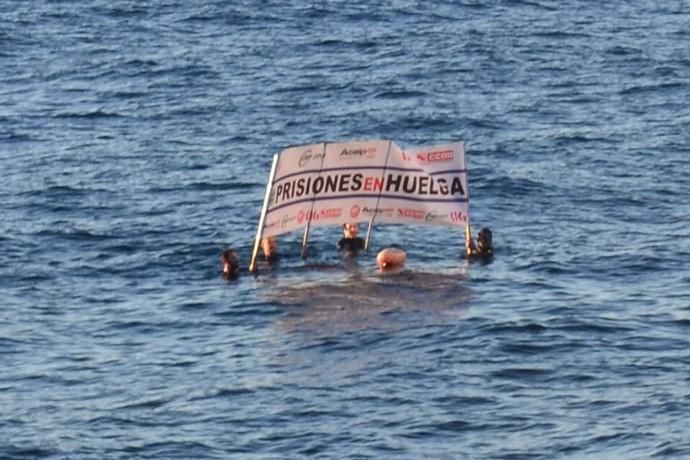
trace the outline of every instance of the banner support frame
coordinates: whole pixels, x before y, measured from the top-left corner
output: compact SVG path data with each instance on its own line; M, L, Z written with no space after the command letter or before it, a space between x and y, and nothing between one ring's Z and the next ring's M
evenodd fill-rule
M366 236L364 249L366 254L368 254L369 248L369 244L374 220L377 214L375 211L370 219L368 227ZM392 140L388 140L388 146L383 170L381 176L382 180L384 178L387 169L390 156L390 153L393 142ZM374 209L378 210L381 197L381 190L377 197L377 202ZM403 149L398 146L402 150Z
M316 195L312 200L310 211L308 218L307 224L303 235L301 251L301 255L302 259L306 259L307 255L307 246L310 233L311 222L313 215L314 204L316 200ZM319 178L321 175L326 154L326 150L328 142L323 142L323 147L320 167L319 168Z
M463 166L465 177L465 182L466 186L465 193L467 201L467 221L465 227L465 250L468 256L470 256L470 249L469 249L472 236L471 235L470 212L469 178L467 160L464 142L460 145L462 145L462 150Z
M249 268L250 273L256 273L258 269L257 258L260 244L263 233L263 228L265 220L266 212L270 199L271 192L273 187L273 182L277 167L278 161L278 154L274 154L271 168L267 185L262 209L259 220Z
M370 219L367 230L367 235L366 235L364 248L365 254L368 254L369 250L370 239L371 235L371 231L373 227L373 224L375 213Z

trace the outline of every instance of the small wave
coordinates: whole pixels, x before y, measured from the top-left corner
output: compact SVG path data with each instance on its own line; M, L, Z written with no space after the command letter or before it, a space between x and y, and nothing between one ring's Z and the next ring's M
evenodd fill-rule
M102 6L100 5L93 7L93 12L97 14L116 19L133 19L143 17L149 14L149 10L147 8L137 5L136 3L128 4L128 7L117 6L114 4L110 4L105 3L109 6Z
M486 193L494 192L501 196L508 196L512 198L523 196L542 195L547 191L554 191L554 186L532 179L526 178L515 178L507 176L491 177L483 182L486 189Z
M520 270L524 270L546 275L562 275L572 273L576 270L568 266L568 265L554 261L547 260L545 261L537 261L529 263L525 265L521 265L517 267ZM537 284L535 283L527 283L526 288L530 284ZM543 285L538 287L544 287Z
M183 191L199 191L203 192L208 191L221 191L244 190L251 190L257 188L257 187L264 188L265 184L251 182L233 181L231 182L219 182L215 183L211 182L196 182L168 187L163 187L157 186L149 188L146 192L155 194L162 193L179 193Z
M559 7L549 5L542 2L539 2L527 0L508 0L506 3L509 5L523 5L545 10L554 11Z
M535 355L546 354L554 352L557 346L553 344L546 345L542 345L530 343L506 343L499 347L501 351L510 354L516 354L530 356Z
M42 230L35 233L36 236L41 237L55 237L69 241L86 242L94 242L111 240L117 238L116 236L104 233L98 233L82 229L65 229L63 230Z
M604 52L611 55L620 56L628 56L632 55L641 56L643 55L643 51L641 49L627 46L617 45L607 49Z
M563 31L550 31L548 32L533 32L529 35L535 37L548 39L549 40L557 40L580 39L591 39L590 35L583 33L579 33Z
M137 58L133 59L125 60L123 63L124 66L127 66L139 68L154 68L159 66L160 64L158 61L150 59L142 59Z
M686 329L690 329L690 318L684 318L672 321L672 325L680 326L681 328Z
M224 318L228 317L237 318L241 316L247 316L253 318L264 316L274 316L280 312L276 310L275 304L267 302L261 302L253 303L243 303L241 306L237 305L233 306L231 310L223 310L216 313L213 315L219 318Z
M345 43L344 41L336 38L323 38L323 39L318 40L317 45L327 47L332 47L341 45Z
M86 119L90 120L118 118L123 118L127 116L114 112L110 112L106 110L102 109L98 109L94 110L81 112L62 112L57 114L53 116L53 118L64 119Z
M517 367L513 368L501 369L490 373L491 377L499 379L516 380L528 380L526 381L542 380L546 376L553 374L553 369L530 367Z
M164 442L156 442L132 446L122 446L121 451L125 453L127 458L134 456L137 458L162 458L166 459L173 458L223 458L220 454L216 455L215 449L203 443L196 441L168 441Z
M687 85L683 83L677 82L672 82L670 83L655 84L645 85L641 85L629 87L619 91L619 94L624 96L631 95L638 95L652 93L656 94L658 97L658 94L678 89L686 89Z
M0 141L8 143L22 143L26 142L37 141L41 139L37 137L32 137L30 134L11 132L6 133L0 133Z
M148 96L148 94L144 92L136 91L116 91L111 93L101 93L101 96L109 98L124 100L135 99L140 99Z
M679 445L678 443L672 443L667 441L659 444L655 446L656 450L654 452L650 457L657 458L655 457L664 458L690 458L690 443L685 442Z
M225 191L234 190L253 189L257 187L264 187L264 185L259 183L251 182L234 181L227 183L228 182L221 183L199 182L191 183L185 186L186 189L197 191Z
M617 323L606 320L589 321L583 320L575 320L566 324L558 326L556 330L581 333L608 334L617 334L623 332L631 332L636 331L634 327L625 324L621 322Z
M396 90L388 90L377 93L374 96L374 98L381 99L403 99L424 97L428 96L426 92L415 90L409 90L400 89Z
M124 411L142 409L156 409L162 407L171 402L171 400L163 399L152 399L150 400L131 403L126 404L112 408L112 410L119 411Z
M51 458L61 457L63 453L56 449L52 449L44 447L17 446L11 443L9 446L4 446L0 447L0 457L7 460L16 460Z
M246 396L255 394L257 390L246 388L224 388L209 394L205 394L200 396L194 396L188 399L191 401L198 401L203 400L220 398L221 399L227 398L228 399L234 399L238 397Z
M516 333L522 333L533 334L542 333L548 329L546 326L538 323L526 323L522 324L518 323L505 323L501 324L492 324L481 327L483 334L497 334L502 335Z
M21 353L23 351L19 349L20 346L29 344L28 342L16 339L13 339L5 337L0 337L0 354L4 354L4 355Z
M457 433L468 431L473 429L475 430L481 428L478 426L470 422L463 420L451 420L449 421L441 422L429 425L433 432L434 431L450 432Z

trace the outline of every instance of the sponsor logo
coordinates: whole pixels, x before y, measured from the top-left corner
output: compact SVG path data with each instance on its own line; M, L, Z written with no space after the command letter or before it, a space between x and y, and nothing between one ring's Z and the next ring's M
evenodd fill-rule
M422 153L418 153L416 156L418 163L423 164L435 163L442 162L450 162L454 160L454 152L451 150L444 150L442 151L437 151Z
M394 212L394 208L370 208L366 206L362 208L362 213L365 215L381 215L392 216Z
M459 211L454 211L449 213L449 220L453 223L467 223L467 215Z
M440 220L440 218L435 211L430 211L426 213L424 217L425 222L434 222L438 220Z
M350 217L354 218L358 218L361 213L361 209L360 206L356 205L353 205L350 210Z
M271 229L277 227L280 222L279 220L275 220L265 224L264 229Z
M284 228L289 224L297 218L294 216L289 216L288 214L284 214L281 220L281 228Z
M371 158L375 156L376 152L376 147L368 147L370 148L365 148L343 149L340 153L340 158L361 158L365 156Z
M340 217L342 213L342 209L340 208L327 208L325 209L320 209L319 214L320 218L328 219L339 218L341 218Z
M316 222L322 219L337 219L341 217L342 213L342 208L325 208L323 209L317 209L309 211L302 210L298 211L297 220L300 225L306 221Z
M423 210L407 208L397 208L397 216L403 218L423 220L425 216L425 211Z
M321 152L313 152L310 148L302 153L299 159L299 167L303 167L311 161L317 159L321 159L325 158L325 153Z

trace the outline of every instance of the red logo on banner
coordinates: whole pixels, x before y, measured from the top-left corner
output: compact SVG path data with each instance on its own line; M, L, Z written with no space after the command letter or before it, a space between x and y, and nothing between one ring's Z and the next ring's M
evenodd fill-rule
M338 218L342 215L342 210L339 208L328 208L326 209L322 209L319 213L320 217L325 218Z
M454 211L449 214L449 217L452 223L466 223L467 221L467 216L463 213L459 211Z
M357 205L354 205L350 210L350 216L353 218L358 218L361 212L361 208Z
M439 162L449 162L454 160L454 152L451 150L447 150L445 151L439 151L417 154L417 159L419 163L424 164Z
M420 220L424 219L425 214L424 210L413 209L409 208L398 208L398 217L414 219L418 219Z
M300 210L298 213L297 219L299 224L302 224L304 221L306 217L306 213L304 210Z

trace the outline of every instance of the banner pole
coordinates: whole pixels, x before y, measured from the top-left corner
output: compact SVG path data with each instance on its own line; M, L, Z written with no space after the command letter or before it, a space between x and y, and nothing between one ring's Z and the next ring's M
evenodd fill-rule
M301 251L301 257L306 260L307 254L307 247L310 231L311 222L313 215L313 210L316 197L314 195L314 199L312 200L311 207L308 217L307 224L303 236ZM324 141L321 162L319 173L319 178L321 174L321 169L323 168L323 164L325 159L326 147L327 143Z
M468 256L471 255L470 252L470 244L469 244L471 240L471 231L469 222L468 218L468 222L465 227L465 237L466 235L465 242L465 248Z
M310 219L307 223L303 236L301 251L301 257L306 260L307 254L307 246L310 230Z
M368 254L370 240L371 232L373 225L374 218L375 212L370 219L368 226L367 233L365 240L365 242L364 249L366 254Z
M258 268L257 259L260 244L262 236L266 213L269 202L273 184L274 177L276 172L278 160L278 154L274 154L271 168L267 185L262 209L259 220L249 268L250 273L256 273Z
M375 211L370 219L367 231L365 242L365 253L368 254L369 246L370 239L373 227L373 223L379 206L381 196L381 192L378 193ZM383 179L385 176L386 169L388 165L392 143L393 142L389 140L384 167L381 177Z
M469 184L469 179L466 154L465 153L464 144L463 142L462 147L463 168L465 172L466 182L466 188L465 190L467 198L467 219L465 227L465 243L466 251L468 256L470 255L469 244L472 238L471 234L470 215Z

